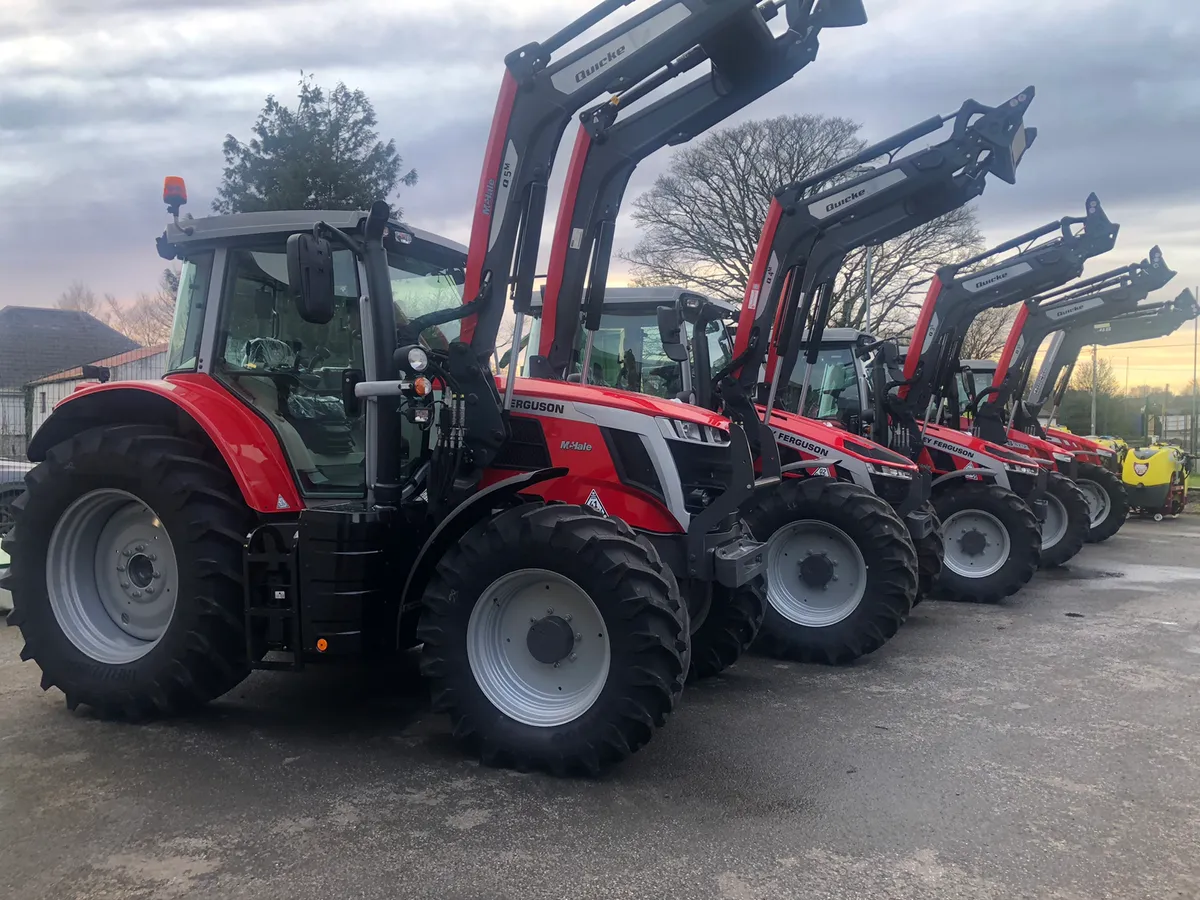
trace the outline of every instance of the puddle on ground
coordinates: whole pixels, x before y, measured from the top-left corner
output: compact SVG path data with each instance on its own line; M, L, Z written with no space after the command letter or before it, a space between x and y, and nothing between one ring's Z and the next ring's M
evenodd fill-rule
M1039 571L1039 577L1053 580L1068 581L1081 581L1085 580L1102 582L1110 580L1122 580L1122 586L1130 584L1161 584L1165 582L1190 581L1200 580L1200 568L1130 564L1122 565L1120 569L1101 569L1068 564L1057 568Z

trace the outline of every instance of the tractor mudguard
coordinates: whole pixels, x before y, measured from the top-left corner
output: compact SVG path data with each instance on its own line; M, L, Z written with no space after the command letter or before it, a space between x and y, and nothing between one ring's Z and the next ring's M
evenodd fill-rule
M31 461L42 462L51 448L87 429L101 425L124 424L162 425L179 431L182 417L204 432L225 461L239 488L246 505L257 512L272 514L283 512L293 514L304 507L280 442L268 423L209 376L198 374L180 374L158 381L124 381L84 386L60 402L31 440L28 453Z
M457 540L498 503L506 502L532 485L566 475L570 471L565 467L551 467L521 473L490 485L473 494L452 510L436 527L424 543L408 575L401 594L400 619L412 608L420 604L420 596L411 596L416 588L423 588L428 575L448 545Z
M805 460L802 460L784 465L781 469L781 473L786 473L823 467L830 468L842 463L842 457L824 457Z
M939 487L952 480L964 478L970 476L974 476L981 480L989 480L994 482L998 481L995 472L983 469L977 469L973 468L956 470L939 476L931 481L931 491L935 488Z

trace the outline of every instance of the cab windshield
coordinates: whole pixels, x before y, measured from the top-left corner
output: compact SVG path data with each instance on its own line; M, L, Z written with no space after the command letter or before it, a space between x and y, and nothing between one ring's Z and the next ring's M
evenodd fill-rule
M401 326L414 319L432 312L456 307L462 304L465 273L461 268L442 268L414 258L393 253L389 255L389 270L397 325ZM422 331L421 341L431 348L444 350L459 337L460 319Z
M849 346L822 348L813 367L803 410L799 409L806 363L803 356L799 357L788 381L780 386L777 394L779 407L814 419L837 420L860 413L862 404L856 365L852 350Z
M604 312L593 343L589 383L643 393L666 399L675 398L683 389L680 365L669 359L663 349L657 322L657 309L642 308L618 309ZM718 320L707 323L704 336L708 344L711 367L715 371L732 359L732 344L724 323ZM576 374L580 371L587 334L580 328L576 341L576 360L573 369ZM694 337L694 325L685 322L686 335L690 343Z

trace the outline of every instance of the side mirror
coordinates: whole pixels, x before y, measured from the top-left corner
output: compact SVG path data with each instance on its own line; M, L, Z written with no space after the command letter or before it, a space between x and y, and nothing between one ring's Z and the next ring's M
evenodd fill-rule
M867 16L862 0L819 0L819 4L810 15L809 24L818 29L829 28L852 27L867 24Z
M672 361L682 363L688 361L688 353L683 340L682 327L683 323L679 310L674 306L657 308L657 319L660 339L666 356Z
M287 261L289 284L295 300L300 317L306 322L319 325L326 325L332 320L336 307L335 285L331 244L327 241L308 233L291 234L287 242Z

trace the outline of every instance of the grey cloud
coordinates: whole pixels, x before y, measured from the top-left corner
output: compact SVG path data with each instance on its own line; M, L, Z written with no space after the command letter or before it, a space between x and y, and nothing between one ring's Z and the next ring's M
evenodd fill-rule
M406 22L403 3L367 27L351 14L314 18L291 0L187 0L162 7L155 0L61 1L45 3L37 27L80 41L101 21L165 23L182 9L218 11L233 21L242 9L277 11L280 29L267 37L226 28L221 39L177 53L159 47L131 47L128 53L78 59L52 76L32 70L0 72L9 86L0 102L0 127L9 146L37 146L45 172L19 188L1 184L0 236L17 242L0 250L6 275L24 294L49 303L63 286L45 287L46 234L61 230L74 173L92 172L107 201L94 215L107 225L55 272L55 276L90 280L96 289L128 294L152 285L159 264L148 241L163 227L157 187L166 170L188 176L196 215L202 213L220 175L220 143L226 131L245 136L267 90L290 99L299 70L314 71L323 84L340 77L367 90L376 106L383 136L396 138L406 162L418 168L422 181L399 195L409 221L464 239L504 52L551 32L591 2L564 3L544 22L508 25L502 14ZM1086 194L1095 189L1123 230L1118 252L1133 258L1157 240L1185 284L1200 280L1200 260L1187 244L1195 241L1194 213L1200 210L1200 180L1194 148L1200 144L1200 69L1194 62L1200 15L1194 4L1145 0L1132 12L1126 3L1054 4L1017 0L1003 4L946 4L941 0L867 0L870 25L824 36L820 58L788 84L747 109L739 119L802 111L844 115L864 123L864 137L879 138L937 112L949 112L968 96L995 104L1032 82L1039 92L1028 119L1040 129L1040 139L1023 162L1016 187L994 183L978 204L987 235L997 241L1047 220L1079 212ZM95 142L54 141L55 133L106 126L143 133L159 124L163 145L122 147L118 138ZM671 151L664 150L641 165L630 187L625 208L665 167ZM560 154L545 228L548 239L564 163ZM618 247L633 245L638 235L624 216L617 237Z

